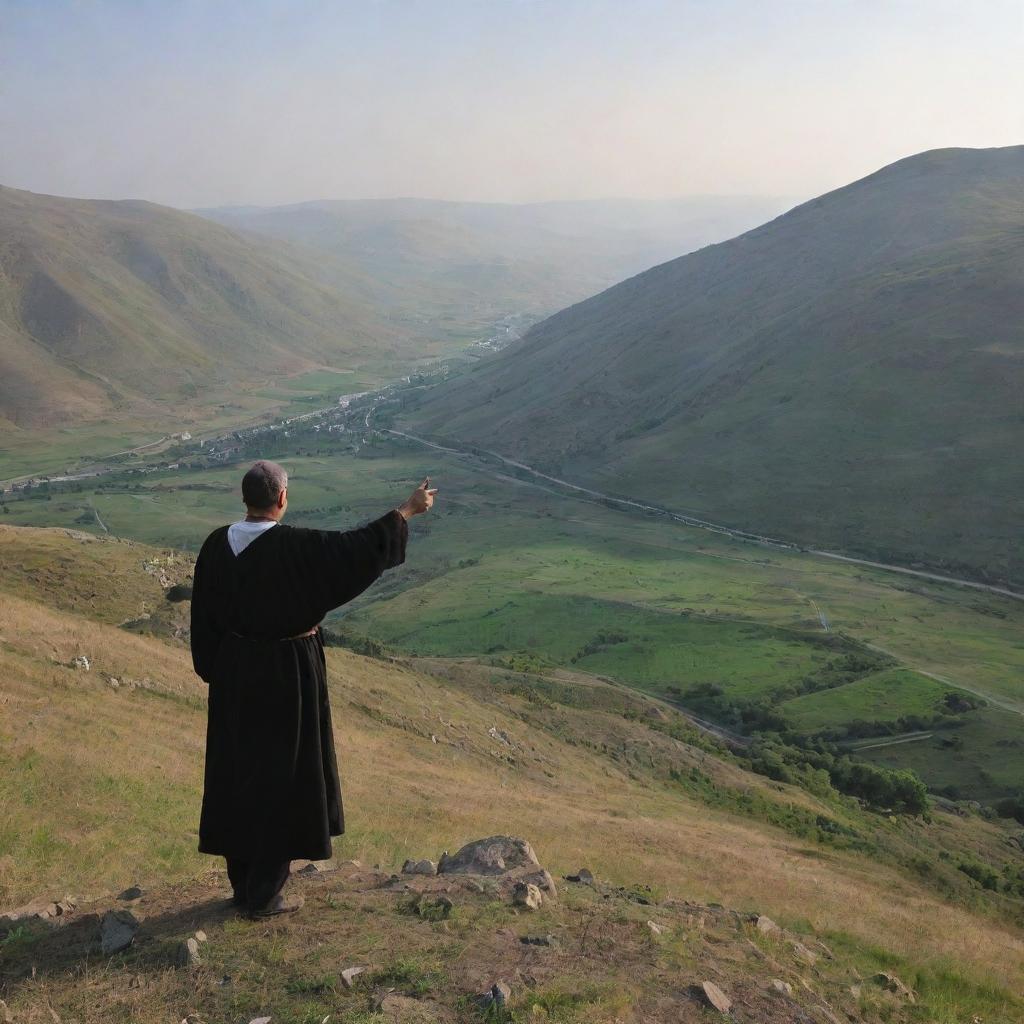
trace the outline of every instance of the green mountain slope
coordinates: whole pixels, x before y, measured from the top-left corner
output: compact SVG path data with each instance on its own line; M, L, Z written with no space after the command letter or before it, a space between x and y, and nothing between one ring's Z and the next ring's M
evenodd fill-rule
M396 316L414 321L428 320L458 330L511 313L548 314L638 272L679 254L733 235L786 208L783 200L754 197L700 197L661 201L615 200L513 204L458 202L409 199L321 201L271 208L234 207L197 211L225 225L316 248L343 264L362 267L375 281L378 300Z
M0 187L0 420L23 428L79 421L160 402L171 404L284 372L337 364L397 345L400 334L371 311L366 282L355 272L335 272L330 288L321 281L323 257L306 255L290 247L244 237L196 216L147 203L70 200Z
M468 440L606 490L704 514L726 524L903 562L916 562L1018 582L1024 579L1019 536L1024 470L1019 456L1024 432L1024 146L994 150L942 150L911 157L805 205L745 235L662 265L548 319L500 356L432 392L405 422L437 435Z

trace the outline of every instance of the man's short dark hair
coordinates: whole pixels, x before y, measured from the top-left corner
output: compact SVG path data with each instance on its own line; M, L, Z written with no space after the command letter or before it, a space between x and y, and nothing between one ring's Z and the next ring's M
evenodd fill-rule
M242 495L245 506L256 509L267 509L276 504L281 493L288 486L288 475L285 469L278 464L264 460L259 460L247 471L242 481Z

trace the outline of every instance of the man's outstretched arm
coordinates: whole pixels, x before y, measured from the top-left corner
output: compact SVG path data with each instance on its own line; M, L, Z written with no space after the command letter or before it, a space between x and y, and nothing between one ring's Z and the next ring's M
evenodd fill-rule
M367 526L350 531L322 534L327 572L325 611L339 606L352 600L370 586L383 572L404 562L409 519L426 512L432 507L438 489L429 487L429 477L398 507Z

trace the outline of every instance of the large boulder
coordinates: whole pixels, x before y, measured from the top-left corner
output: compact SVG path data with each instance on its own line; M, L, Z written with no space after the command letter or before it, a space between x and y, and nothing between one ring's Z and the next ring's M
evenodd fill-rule
M495 836L472 842L464 846L453 855L445 853L438 864L438 874L466 874L499 875L522 868L540 869L540 864L530 844L524 839L508 836Z

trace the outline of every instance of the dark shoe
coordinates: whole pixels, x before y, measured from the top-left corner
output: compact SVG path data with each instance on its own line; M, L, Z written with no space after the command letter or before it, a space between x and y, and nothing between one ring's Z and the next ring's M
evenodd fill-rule
M295 894L286 895L280 894L264 907L250 912L252 918L263 918L297 912L304 904L304 899L301 895Z

